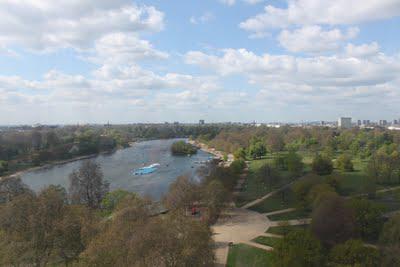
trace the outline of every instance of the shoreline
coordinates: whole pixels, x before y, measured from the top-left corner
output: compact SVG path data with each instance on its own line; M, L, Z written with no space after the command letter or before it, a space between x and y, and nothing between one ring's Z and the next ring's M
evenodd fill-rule
M7 178L14 178L31 171L37 171L54 167L59 165L63 165L69 163L77 161L82 160L93 158L101 155L110 154L115 152L120 149L115 149L117 150L109 151L105 151L94 154L87 155L75 157L70 159L63 160L51 162L45 164L40 166L31 167L26 169L15 172L15 173L3 176L0 176L0 180Z
M195 140L188 140L188 143L197 147L201 150L213 155L217 158L222 161L223 166L227 167L231 166L230 165L234 160L233 154L230 153L226 155L228 157L227 161L223 161L224 155L225 154L221 151L219 151L214 148L212 148L205 144L197 141Z

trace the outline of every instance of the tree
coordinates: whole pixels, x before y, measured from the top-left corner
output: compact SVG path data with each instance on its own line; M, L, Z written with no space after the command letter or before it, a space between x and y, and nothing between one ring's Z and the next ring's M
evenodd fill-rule
M311 228L316 237L326 246L332 246L345 241L355 236L356 232L354 215L352 209L347 206L342 198L338 196L330 196L332 197L325 198L316 209L312 212L312 221Z
M383 209L378 205L372 202L365 199L352 199L350 202L350 206L353 210L355 217L355 221L356 227L361 237L365 240L376 240L382 228L383 222L382 218L383 214Z
M20 177L5 177L1 179L0 180L0 204L5 203L10 201L16 197L23 194L33 194L33 193L22 181Z
M176 141L178 142L174 142L171 147L171 153L174 155L189 155L197 153L197 148L190 144L185 142L186 141Z
M313 159L312 164L312 170L319 175L324 175L331 174L333 170L333 167L332 162L330 158L324 157L320 155L318 155Z
M273 260L274 266L281 267L317 267L322 266L323 257L322 254L322 249L320 243L309 231L301 230L296 230L291 232L284 236L282 240L276 245L273 251Z
M307 200L308 206L314 208L318 207L321 202L326 198L330 197L337 196L337 194L334 188L327 184L323 183L321 184L317 184L312 187L309 191L307 195Z
M286 155L285 160L287 168L287 169L292 175L297 176L301 175L302 174L304 165L302 161L302 157L300 155L293 151L291 151Z
M363 241L351 239L342 244L339 244L332 248L329 255L330 261L340 266L355 266L376 267L380 266L380 256L378 250L374 248L364 246Z
M352 161L351 156L347 154L343 154L339 156L336 161L337 167L339 169L343 171L350 172L354 170L354 169Z
M194 202L199 200L199 194L198 196L199 189L198 185L193 182L188 176L179 176L170 186L168 192L164 198L164 202L167 208L172 209L185 209L190 207Z
M212 180L205 186L203 190L203 194L202 198L205 206L207 207L209 215L208 219L209 223L214 223L217 219L221 211L225 206L227 201L229 197L229 193L228 192L219 180Z
M6 161L0 160L0 176L4 174L4 173L8 171L8 162Z
M322 183L322 181L320 177L314 174L309 174L301 178L292 185L292 189L297 201L297 202L300 207L304 209L308 207L308 199L307 199L310 189L314 186L318 184Z
M103 199L101 203L101 206L103 210L104 210L106 214L111 214L121 201L125 198L129 196L136 197L136 194L120 189L119 189L107 193Z
M140 199L136 198L134 199L124 199L117 208L112 219L108 221L106 227L94 239L82 254L82 259L86 266L184 266L212 266L214 258L213 255L213 245L210 229L204 224L191 218L175 212L170 212L164 216L150 216L148 208L148 204Z
M264 164L258 169L256 174L258 179L260 180L271 189L275 186L280 179L279 172L268 164Z
M246 152L244 148L240 148L236 150L233 154L235 159L238 160L246 160Z
M254 159L260 158L265 155L267 151L265 146L263 142L259 141L250 145L249 149L248 149L250 156Z
M373 154L367 166L367 172L370 177L375 180L376 183L385 184L396 183L400 183L400 158L399 154L397 150L391 151L388 147L383 147L379 150Z
M70 186L69 190L70 196L72 203L79 204L83 204L93 209L99 208L102 200L109 190L109 185L107 181L103 181L103 174L99 165L92 161L84 161L81 165L79 169L72 172L69 177L70 181Z
M379 243L382 250L383 257L382 264L384 266L400 266L400 215L398 214L388 220L384 225L380 236Z

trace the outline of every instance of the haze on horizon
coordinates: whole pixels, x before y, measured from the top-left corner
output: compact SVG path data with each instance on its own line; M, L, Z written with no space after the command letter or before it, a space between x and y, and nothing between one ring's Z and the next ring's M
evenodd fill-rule
M0 124L55 123L59 124L92 123L118 123L175 121L195 122L202 118L208 122L227 121L279 121L334 120L341 115L374 120L399 118L400 91L400 0L346 0L331 1L296 0L284 1L252 0L154 1L108 0L31 0L25 1L5 0L0 3Z

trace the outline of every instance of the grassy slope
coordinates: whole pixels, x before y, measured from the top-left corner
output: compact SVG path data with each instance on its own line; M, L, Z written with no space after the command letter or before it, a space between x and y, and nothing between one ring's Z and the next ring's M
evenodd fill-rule
M265 267L272 266L272 254L261 249L253 247L243 244L236 244L231 246L229 250L227 263L226 267Z
M271 237L264 236L260 236L252 240L255 242L264 245L272 247L276 246L277 243L280 242L281 238Z

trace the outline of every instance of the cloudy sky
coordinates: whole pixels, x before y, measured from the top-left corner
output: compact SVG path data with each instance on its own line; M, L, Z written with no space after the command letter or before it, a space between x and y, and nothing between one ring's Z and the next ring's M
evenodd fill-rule
M115 123L180 121L189 122L204 119L208 121L277 121L332 120L345 115L360 119L400 118L400 0L197 0L155 0L151 1L111 0L1 0L0 6L0 124L43 123L111 122Z

